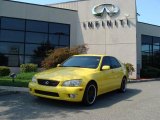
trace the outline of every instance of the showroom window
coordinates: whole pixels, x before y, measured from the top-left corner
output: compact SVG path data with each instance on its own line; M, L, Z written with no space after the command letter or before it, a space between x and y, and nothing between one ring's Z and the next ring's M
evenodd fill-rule
M40 65L41 61L44 59L46 51L57 48L66 47L70 47L70 25L68 24L55 23L42 21L13 18L7 17L0 17L0 63L1 67L2 65L14 67L18 67L21 65L19 64L28 63L34 63Z
M2 17L1 20L1 28L4 29L17 30L25 30L25 20L21 19L17 19L13 18Z
M48 38L48 34L46 33L36 33L30 32L26 32L26 43L32 43L39 44L47 42Z
M143 68L148 66L157 67L155 68L160 68L160 61L159 63L160 59L160 37L149 36L147 35L142 35L142 45L141 49L142 53L142 66Z
M36 21L31 20L27 20L26 23L26 31L39 32L48 33L48 22Z
M23 31L19 31L5 30L0 30L1 31L0 40L0 41L13 42L20 42L24 43L24 38L25 32Z

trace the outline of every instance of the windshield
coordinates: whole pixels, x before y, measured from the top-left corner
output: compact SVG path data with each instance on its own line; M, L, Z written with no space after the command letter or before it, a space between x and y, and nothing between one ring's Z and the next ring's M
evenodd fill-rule
M100 60L101 57L93 56L74 56L70 58L63 63L60 67L74 67L89 68L93 68L94 69L98 67Z

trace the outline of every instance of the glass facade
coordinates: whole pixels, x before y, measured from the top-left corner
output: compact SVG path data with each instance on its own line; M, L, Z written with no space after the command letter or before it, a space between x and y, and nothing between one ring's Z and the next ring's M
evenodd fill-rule
M160 68L160 61L159 63L160 59L160 37L149 36L147 35L142 35L142 66L143 68L147 66L151 66L153 67Z
M40 65L41 61L44 59L45 53L48 50L57 48L62 47L70 47L70 25L68 24L55 23L40 21L21 19L5 17L0 17L0 66L2 66L19 67L20 64L27 63L34 63Z

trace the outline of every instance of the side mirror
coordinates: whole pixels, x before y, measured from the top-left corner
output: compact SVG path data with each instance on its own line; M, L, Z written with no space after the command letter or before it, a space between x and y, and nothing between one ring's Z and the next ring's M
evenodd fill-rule
M57 67L60 67L61 64L57 64Z
M110 66L105 65L105 66L102 67L102 70L110 70Z

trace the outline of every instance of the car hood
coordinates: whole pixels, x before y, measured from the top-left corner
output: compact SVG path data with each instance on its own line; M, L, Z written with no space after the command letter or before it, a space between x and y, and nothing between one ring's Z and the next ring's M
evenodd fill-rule
M39 79L55 80L61 81L75 79L81 79L86 76L90 74L92 74L96 72L96 69L83 68L71 67L59 67L55 68L41 72L41 73L36 74L36 78Z

